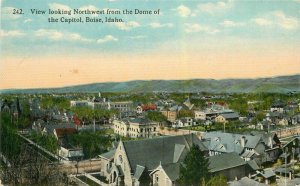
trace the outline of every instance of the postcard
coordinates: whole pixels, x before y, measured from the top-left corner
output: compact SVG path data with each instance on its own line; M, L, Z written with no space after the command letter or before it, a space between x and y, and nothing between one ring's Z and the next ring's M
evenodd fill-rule
M152 185L161 186L184 185L248 185L283 184L295 185L300 183L300 137L300 0L272 0L268 1L254 0L66 0L0 0L1 9L0 24L0 185L129 185Z

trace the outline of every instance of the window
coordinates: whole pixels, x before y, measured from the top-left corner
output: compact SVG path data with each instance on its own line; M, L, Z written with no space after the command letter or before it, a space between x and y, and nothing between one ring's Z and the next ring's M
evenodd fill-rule
M122 165L123 160L122 157L122 155L119 155L119 161Z
M159 179L158 175L156 173L155 178L155 182L158 183Z

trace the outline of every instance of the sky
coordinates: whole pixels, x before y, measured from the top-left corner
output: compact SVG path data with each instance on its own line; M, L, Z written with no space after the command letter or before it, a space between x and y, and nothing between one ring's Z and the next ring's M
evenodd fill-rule
M118 82L134 80L171 79L196 79L208 78L213 79L270 77L284 75L300 74L300 0L240 0L212 1L167 0L33 0L0 0L1 5L0 50L0 89L60 87L65 86L99 82ZM124 9L152 11L152 14L112 15L49 15L48 10L67 10L73 13L74 9L85 10L118 10L122 12ZM63 17L67 19L85 17L104 19L105 17L122 18L125 22L113 23L70 23L62 22L48 23L48 17L59 18ZM32 9L45 10L46 14L31 14ZM12 14L14 9L22 9L22 14ZM153 13L159 11L159 15Z

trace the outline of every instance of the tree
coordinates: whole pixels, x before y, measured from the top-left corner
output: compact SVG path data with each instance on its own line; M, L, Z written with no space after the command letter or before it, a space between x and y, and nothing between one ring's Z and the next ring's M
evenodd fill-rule
M219 175L212 177L209 181L206 186L225 186L229 185L227 183L227 179L224 175L220 174L222 175Z
M146 118L147 118L152 121L159 122L163 122L167 120L167 119L161 112L155 111L150 111L148 112L147 113Z
M183 165L180 166L180 170L179 181L182 185L188 185L195 186L202 185L208 180L210 176L208 168L209 166L209 162L207 158L206 158L204 154L197 145L193 145L184 160Z

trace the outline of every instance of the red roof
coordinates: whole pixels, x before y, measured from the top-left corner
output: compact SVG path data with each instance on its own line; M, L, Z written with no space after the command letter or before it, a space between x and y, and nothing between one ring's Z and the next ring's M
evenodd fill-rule
M55 128L56 134L58 137L63 137L61 136L73 134L77 131L76 130L75 128L57 128L56 130Z
M154 110L158 109L156 108L158 107L154 104L150 104L148 105L142 105L142 107L143 111Z
M73 118L73 122L74 120L75 125L81 125L81 121L80 120L77 116L78 115L74 115Z

